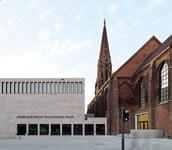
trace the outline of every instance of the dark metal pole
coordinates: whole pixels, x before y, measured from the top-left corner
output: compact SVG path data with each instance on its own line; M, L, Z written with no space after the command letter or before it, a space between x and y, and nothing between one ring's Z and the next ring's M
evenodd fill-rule
M122 122L121 120L122 126L122 150L124 150L124 108L122 106Z

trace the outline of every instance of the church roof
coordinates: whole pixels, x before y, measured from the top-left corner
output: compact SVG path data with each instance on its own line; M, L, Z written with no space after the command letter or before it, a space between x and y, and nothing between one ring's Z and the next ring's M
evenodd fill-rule
M142 70L149 62L164 50L169 46L172 44L172 35L170 35L163 43L150 54L140 66L135 73L136 74Z
M132 77L134 73L135 73L138 68L150 54L153 51L162 43L154 36L152 36L142 47L123 64L117 71L113 73L113 76L122 77Z

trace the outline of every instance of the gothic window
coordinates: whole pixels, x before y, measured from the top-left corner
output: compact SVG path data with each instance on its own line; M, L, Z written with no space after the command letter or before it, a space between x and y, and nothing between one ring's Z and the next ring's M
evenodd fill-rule
M140 88L140 107L144 107L145 105L145 79L143 78L141 79Z
M101 70L101 83L103 86L103 74Z
M168 64L166 63L164 63L160 71L160 101L163 101L168 99Z
M106 70L106 82L108 78L108 70Z

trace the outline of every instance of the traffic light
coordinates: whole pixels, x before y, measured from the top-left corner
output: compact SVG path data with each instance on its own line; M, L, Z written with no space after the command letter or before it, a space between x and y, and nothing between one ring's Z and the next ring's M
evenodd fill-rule
M129 110L124 110L123 112L123 116L124 122L127 122L129 119Z

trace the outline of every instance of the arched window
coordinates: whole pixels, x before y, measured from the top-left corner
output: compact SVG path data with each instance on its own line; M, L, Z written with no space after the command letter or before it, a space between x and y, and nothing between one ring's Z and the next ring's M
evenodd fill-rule
M106 68L106 82L108 78L108 70Z
M145 105L145 80L146 79L142 78L140 84L140 107L144 107Z
M163 101L168 99L168 64L166 63L164 63L160 71L160 101Z
M102 86L104 82L103 79L103 72L101 70L101 82Z

